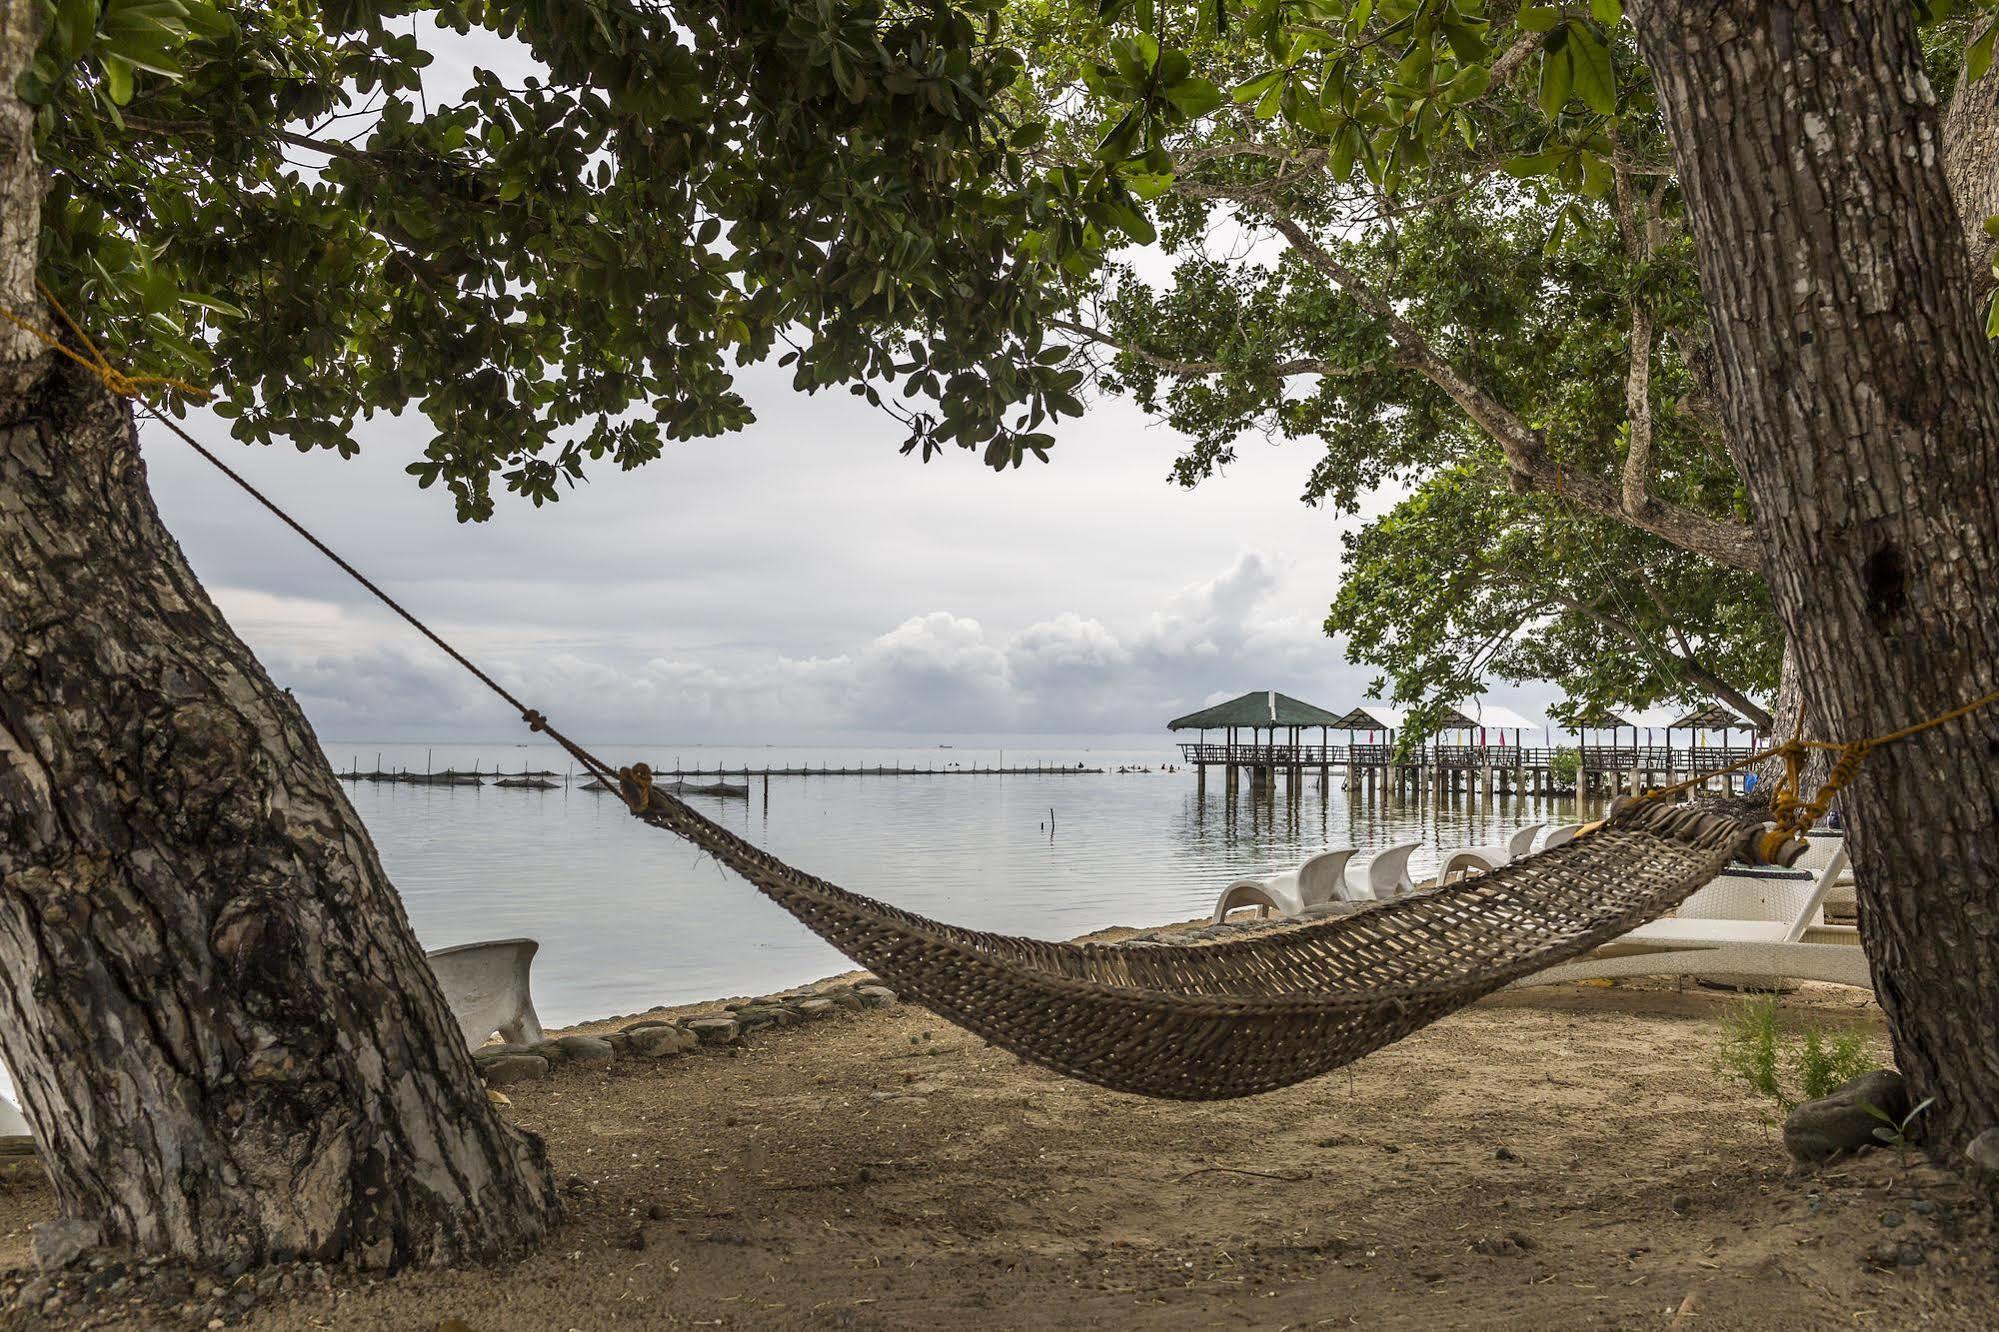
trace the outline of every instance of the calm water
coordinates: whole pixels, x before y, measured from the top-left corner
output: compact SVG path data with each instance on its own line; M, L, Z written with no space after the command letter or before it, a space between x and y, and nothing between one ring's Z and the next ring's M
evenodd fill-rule
M1241 796L1230 808L1218 773L1201 800L1193 774L1158 771L1178 754L1165 744L1151 750L1006 749L1005 762L1111 768L1103 775L781 778L753 782L750 800L690 796L695 806L789 862L855 890L958 924L1057 939L1112 925L1151 925L1205 914L1232 878L1287 869L1325 847L1424 843L1410 864L1418 879L1433 870L1439 847L1489 843L1523 822L1567 819L1574 802L1519 800L1433 804L1374 800L1309 781L1296 805ZM348 784L426 947L526 934L542 942L533 977L538 1012L551 1025L670 1003L777 989L847 969L846 961L773 904L688 846L629 817L615 796L572 789L546 791ZM655 765L995 765L1000 752L990 748L816 749L658 747L636 754ZM387 768L570 768L554 746L438 746L327 742L336 767Z

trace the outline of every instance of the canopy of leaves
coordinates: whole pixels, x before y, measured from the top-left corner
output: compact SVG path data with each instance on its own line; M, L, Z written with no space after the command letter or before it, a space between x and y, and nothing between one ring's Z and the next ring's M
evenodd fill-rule
M1353 513L1384 492L1410 496L1349 541L1350 569L1328 622L1354 659L1383 669L1382 686L1407 704L1473 692L1487 675L1558 680L1579 702L1632 704L1768 688L1781 651L1759 581L1660 539L1674 523L1747 541L1747 510L1714 409L1697 275L1656 107L1617 0L1525 5L1474 0L1296 0L1176 5L1111 0L1082 16L1027 3L1009 10L1044 106L1078 146L1160 100L1131 78L1104 78L1105 55L1133 29L1155 34L1162 67L1230 89L1229 101L1191 126L1158 137L1174 168L1160 177L1152 160L1123 163L1153 204L1161 245L1176 261L1166 283L1140 268L1109 268L1073 328L1099 345L1101 385L1128 394L1193 438L1174 479L1196 485L1232 461L1245 438L1309 440L1321 450L1304 498ZM1989 60L1992 30L1988 16L1935 28L1942 69L1954 39L1975 76ZM1552 549L1590 554L1549 563ZM1917 17L1946 18L1932 2Z
M1346 539L1346 574L1327 621L1328 632L1345 635L1355 658L1380 667L1402 697L1451 700L1477 694L1487 679L1554 681L1567 695L1557 721L1608 707L1695 702L1729 689L1754 698L1774 692L1781 645L1762 579L1673 548L1628 526L1575 511L1553 496L1498 494L1473 464L1437 471L1389 513Z
M665 443L734 430L751 416L734 386L734 369L780 353L803 391L842 385L901 416L913 451L962 445L1002 468L1049 447L1048 420L1077 412L1079 375L1043 337L1044 319L1134 212L1115 172L1040 169L1023 155L1034 134L1008 107L1022 58L998 40L990 0L342 0L323 5L219 0L45 0L46 40L21 92L40 109L41 151L50 168L42 274L131 371L213 385L239 439L353 451L359 418L420 407L435 431L414 475L450 487L465 518L490 514L492 477L540 504L601 458L627 469L657 456ZM539 72L510 84L485 70L449 105L430 102L420 84L431 46L476 29L515 41Z

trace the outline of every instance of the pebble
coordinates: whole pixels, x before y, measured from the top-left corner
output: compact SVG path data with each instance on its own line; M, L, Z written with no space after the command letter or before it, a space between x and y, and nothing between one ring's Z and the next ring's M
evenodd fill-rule
M1999 1126L1981 1133L1969 1143L1966 1149L1967 1155L1976 1166L1985 1171L1999 1173Z
M1508 1148L1502 1145L1495 1150L1494 1155L1494 1159L1502 1161L1515 1161L1519 1158Z
M1890 1228L1900 1227L1903 1223L1904 1219L1900 1212L1889 1211L1882 1214L1879 1222L1883 1227Z

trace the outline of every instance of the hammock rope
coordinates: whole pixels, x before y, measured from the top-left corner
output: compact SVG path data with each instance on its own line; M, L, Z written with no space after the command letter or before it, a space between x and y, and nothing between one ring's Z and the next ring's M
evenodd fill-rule
M644 763L616 768L567 737L146 399L143 387L157 384L205 398L201 390L172 379L128 376L113 367L45 287L42 291L88 354L0 306L0 314L96 375L108 391L137 405L486 687L620 796L635 816L708 852L845 954L942 1017L1035 1063L1116 1090L1170 1099L1217 1099L1257 1094L1317 1076L1403 1037L1488 993L1594 949L1675 907L1738 859L1790 864L1805 848L1798 835L1855 776L1870 749L1946 724L1999 700L1999 691L1895 732L1842 745L1792 738L1737 763L1615 803L1608 818L1564 844L1453 884L1336 916L1196 943L1057 943L951 926L863 896L796 869L658 788ZM1700 811L1666 799L1714 776L1736 772L1772 757L1783 757L1787 774L1773 803L1777 824ZM1840 751L1830 778L1810 800L1796 795L1803 754L1812 748Z

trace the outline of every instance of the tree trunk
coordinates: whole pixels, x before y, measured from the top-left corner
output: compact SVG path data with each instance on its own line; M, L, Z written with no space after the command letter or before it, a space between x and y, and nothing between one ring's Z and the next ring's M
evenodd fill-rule
M1634 17L1668 125L1698 251L1702 288L1716 334L1725 414L1739 446L1777 609L1797 654L1810 715L1828 738L1866 738L1942 712L1999 686L1999 383L1938 150L1938 121L1905 0L1644 0ZM1999 1114L1999 711L1989 710L1877 751L1846 798L1863 930L1900 1064L1917 1097L1938 1098L1917 1129L1953 1152Z
M540 1144L498 1120L371 843L296 705L273 684L205 595L153 509L128 415L85 375L64 364L0 422L0 769L0 1050L15 1075L65 1214L95 1227L102 1242L200 1259L354 1256L370 1266L502 1258L542 1236L556 1205Z
M368 838L295 703L275 686L206 596L152 506L129 414L87 374L0 324L0 801L0 1052L13 1072L64 1215L36 1245L49 1257L94 1242L202 1261L345 1257L370 1267L496 1259L523 1251L544 1235L558 1208L540 1142L501 1123L479 1086L467 1051ZM33 285L41 185L29 116L11 90L34 45L39 4L0 0L0 304L25 313L41 309Z
M1972 261L1973 292L1983 300L1994 288L1993 262L1995 241L1983 228L1987 218L1999 213L1999 78L1990 74L1974 83L1961 80L1942 121L1944 169L1959 213L1961 231Z

